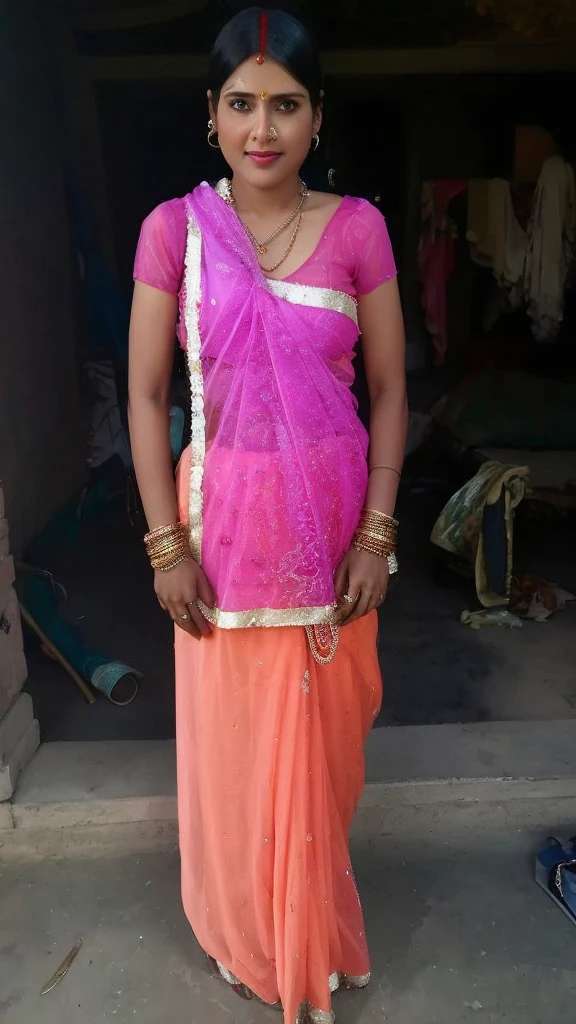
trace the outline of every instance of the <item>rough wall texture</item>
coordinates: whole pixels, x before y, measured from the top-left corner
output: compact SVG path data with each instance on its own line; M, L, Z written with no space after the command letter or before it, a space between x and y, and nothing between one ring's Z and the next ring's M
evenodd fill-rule
M19 555L27 543L79 485L84 475L84 439L79 409L74 337L68 225L63 188L62 132L54 93L49 0L0 0L0 117L1 133L0 172L0 423L0 466L14 555Z

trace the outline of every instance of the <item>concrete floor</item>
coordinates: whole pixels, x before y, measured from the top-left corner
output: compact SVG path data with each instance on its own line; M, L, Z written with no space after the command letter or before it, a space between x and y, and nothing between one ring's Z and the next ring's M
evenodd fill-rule
M337 994L334 1003L338 1024L367 1024L371 1020L393 1024L482 1024L573 1024L576 971L574 955L575 929L532 882L532 856L539 838L527 832L484 828L459 833L423 830L424 839L380 837L353 843L353 854L373 957L373 982L365 992ZM169 852L106 858L94 850L89 858L6 865L0 869L0 1017L4 1024L91 1024L101 1021L152 1024L275 1024L280 1015L253 1002L241 1002L224 984L209 975L179 906L177 854ZM80 935L85 945L64 980L50 994L40 997L40 990Z
M381 612L380 654L386 689L383 712L376 725L408 725L567 718L576 716L576 602L545 623L526 623L522 630L489 629L477 633L459 624L462 610L476 605L471 583L438 574L429 534L445 495L408 493L402 496L401 571ZM28 684L44 740L161 739L174 737L174 706L171 625L156 604L141 540L123 518L85 525L78 547L56 552L47 565L69 590L68 614L79 626L90 644L144 672L140 696L126 709L113 707L104 699L89 707L59 666L45 658L33 641L28 648L30 676ZM519 568L552 579L576 593L576 563L573 540L566 529L536 527L518 530L516 549Z

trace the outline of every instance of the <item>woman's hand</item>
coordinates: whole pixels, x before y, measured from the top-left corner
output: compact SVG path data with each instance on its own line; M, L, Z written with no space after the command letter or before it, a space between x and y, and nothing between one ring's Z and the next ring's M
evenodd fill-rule
M167 571L155 571L155 591L160 605L171 617L177 625L197 640L209 635L212 631L210 625L195 603L198 598L209 607L213 607L215 599L212 588L200 566L190 558Z
M359 551L352 547L339 565L335 578L335 589L339 607L336 614L336 622L342 625L349 624L382 604L386 597L389 581L389 567L386 559L363 550ZM344 599L344 594L353 599L353 603Z

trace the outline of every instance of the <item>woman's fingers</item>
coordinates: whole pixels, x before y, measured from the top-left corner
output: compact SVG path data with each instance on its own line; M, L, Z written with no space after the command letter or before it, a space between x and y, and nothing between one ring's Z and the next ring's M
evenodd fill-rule
M155 578L155 588L157 597L161 607L168 612L176 625L197 639L211 635L211 627L198 606L198 598L208 606L214 606L214 595L209 582L197 563L190 559L177 565L165 575L157 571Z
M354 618L357 618L379 608L385 602L389 583L388 576L375 590L373 582L372 584L367 583L362 586L363 593L368 595L367 601L364 604L364 610L359 610L358 607L354 609ZM346 621L348 622L352 621L352 616Z
M187 603L182 599L175 602L171 602L167 609L172 619L177 626L195 638L200 639L202 635L199 622L197 620L196 615L203 619L195 605Z
M189 609L184 610L185 606L181 606L181 610L176 610L170 615L177 626L197 640L201 639L201 632L197 624L191 614Z
M389 578L387 578L381 589L381 591L377 599L376 607L380 607L386 600L389 582Z
M334 578L335 594L338 601L340 601L343 595L346 591L348 576L348 559L346 556L340 563L338 567Z
M348 586L342 596L342 625L348 624L355 618L359 617L359 609L364 608L367 598L366 583L360 576L357 570L355 572L353 567L348 576Z
M380 607L384 603L386 587L380 587L371 591L370 598L366 612L366 614Z
M343 625L348 623L351 617L355 611L361 596L359 585L353 588L350 584L347 589L342 595L339 604L337 615L337 622Z
M182 601L171 606L170 612L175 624L197 638L208 636L211 632L211 627L206 619L197 606L195 602L186 603Z
M351 606L351 612L344 621L344 624L347 625L366 614L369 608L371 597L370 588L358 585L359 589L359 596L354 606Z
M346 624L350 623L376 609L382 604L386 596L389 580L389 572L386 560L367 552L361 551L355 553L351 560L349 579L349 593L353 596L360 591L359 599L345 620Z
M201 636L206 637L210 635L212 631L211 625L202 613L195 603L188 605L188 611L194 624L200 632Z
M215 602L215 597L213 589L206 576L200 568L198 574L198 598L208 607L213 609Z
M337 624L345 624L349 622L356 609L361 596L362 583L350 570L350 553L348 553L338 568L335 579L335 590L338 602L338 607L335 618Z

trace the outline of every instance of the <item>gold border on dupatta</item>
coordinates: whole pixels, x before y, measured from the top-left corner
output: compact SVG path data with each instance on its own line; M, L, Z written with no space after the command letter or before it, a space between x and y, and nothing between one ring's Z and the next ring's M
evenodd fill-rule
M357 303L353 296L343 292L321 287L296 283L278 279L266 278L267 289L276 296L293 304L330 310L348 316L358 328L358 316Z
M210 623L224 629L263 627L300 626L328 624L333 620L336 604L285 609L261 608L243 611L225 611L218 608L209 608L198 599L198 606Z
M201 270L202 240L200 230L192 213L188 212L187 242L185 260L185 300L184 313L187 341L187 360L188 364L191 404L191 427L189 499L189 540L192 556L200 565L201 557L203 518L203 494L202 489L205 455L204 381L200 357L201 341L199 326L201 299Z

